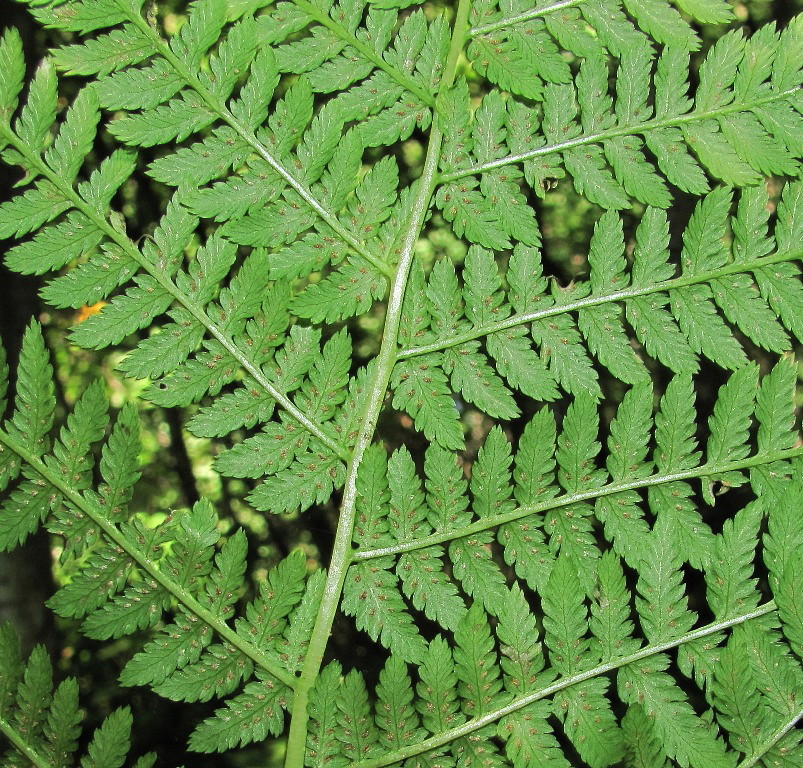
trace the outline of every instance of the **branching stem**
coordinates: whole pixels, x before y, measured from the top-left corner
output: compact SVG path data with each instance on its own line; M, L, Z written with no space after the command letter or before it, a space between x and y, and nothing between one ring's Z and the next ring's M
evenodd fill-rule
M513 16L500 19L496 21L470 28L469 36L474 37L492 32L537 18L542 17L554 12L581 4L585 0L561 0L553 4L531 9L527 11Z
M461 538L533 515L619 493L662 485L674 482L685 481L748 469L754 467L803 457L803 446L791 449L755 456L743 460L717 464L709 464L674 473L657 474L631 481L612 483L605 486L550 499L541 503L523 506L501 515L485 517L461 528L435 533L381 548L356 550L353 554L354 561L373 559L379 557L392 556Z
M303 768L308 720L308 695L318 676L332 626L340 602L348 568L352 561L352 543L357 501L357 474L366 450L371 443L393 369L397 361L397 348L403 301L417 241L434 193L443 137L435 119L431 131L422 174L417 183L417 190L408 220L399 261L388 302L381 347L375 361L375 369L362 416L357 441L347 468L347 475L336 535L322 599L294 696L285 764L285 768ZM470 0L459 0L448 57L439 93L453 86L459 59L466 37Z
M351 763L351 768L380 768L432 750L475 732L535 702L553 695L569 687L687 643L716 633L770 613L776 610L775 602L769 601L751 612L707 625L668 642L649 646L627 656L605 662L581 673L565 677L544 688L516 698L506 705L484 715L470 720L459 726L414 744L376 758Z
M439 182L446 183L538 157L552 154L591 144L599 143L611 139L626 136L646 134L653 130L662 128L677 127L690 123L713 119L740 112L746 112L767 104L788 99L800 91L796 87L784 91L773 93L763 98L752 101L748 104L738 102L716 109L657 119L631 126L621 126L597 133L587 134L555 144L548 145L524 152L499 158L495 160L465 168L441 174Z
M18 751L37 768L52 768L52 764L50 760L38 753L13 726L6 718L0 716L0 731L8 740L13 746Z
M146 573L169 593L190 613L195 615L214 630L223 639L252 660L256 664L286 685L293 688L297 681L284 667L278 659L274 660L250 643L191 595L186 589L167 574L160 571L150 559L91 502L73 488L65 477L48 466L38 457L7 432L0 430L0 442L20 457L27 465L60 494L76 509L84 513L101 529L108 539L123 551Z
M191 314L199 324L203 326L265 391L302 426L342 459L346 460L349 454L346 449L335 440L318 424L314 422L283 393L274 386L259 367L243 351L196 302L192 301L164 272L146 258L132 241L105 217L80 197L71 184L52 171L38 153L33 152L6 126L0 123L0 132L41 175L49 180L70 203L87 218L146 272L169 294Z
M803 249L795 249L790 251L779 252L764 258L732 262L716 270L685 275L655 284L628 287L618 291L585 297L571 302L556 304L537 311L511 315L507 318L488 325L476 327L457 335L427 344L401 350L397 356L400 360L443 350L449 348L524 324L563 314L617 301L623 301L660 292L665 292L696 284L711 282L716 279L752 271L779 263L803 259Z

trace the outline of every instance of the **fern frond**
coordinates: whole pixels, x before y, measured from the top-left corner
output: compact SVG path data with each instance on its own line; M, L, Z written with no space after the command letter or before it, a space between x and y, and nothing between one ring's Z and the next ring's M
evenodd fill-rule
M33 154L42 142L38 137L54 118L53 110L43 107L56 87L51 68L44 70L21 115L16 133L8 125L3 136L10 135L33 173L50 178L6 205L0 215L16 221L8 234L23 233L58 215L66 207L76 208L67 221L41 233L32 241L20 245L10 257L12 265L34 273L55 269L101 245L101 251L72 272L55 280L45 291L50 300L67 307L105 300L108 294L134 277L134 286L116 297L99 313L74 331L75 342L97 348L120 342L123 338L147 324L177 301L178 306L170 311L177 323L168 343L147 340L140 357L160 362L146 366L135 357L129 370L136 375L166 375L177 391L168 398L158 396L160 387L154 388L154 401L162 404L198 401L207 391L215 392L235 376L247 355L230 339L251 319L260 354L264 348L259 342L262 301L243 303L243 295L235 290L220 293L221 307L212 300L216 297L195 287L192 264L187 277L180 268L183 252L198 221L173 201L152 240L139 249L123 233L116 219L107 211L110 198L132 168L125 155L111 157L88 182L76 189L70 184L90 147L93 119L68 116L52 148L43 157ZM232 267L224 259L234 250L213 239L199 254L200 263L208 255L208 285L212 285ZM258 297L253 285L254 266L261 262L258 254L243 266L239 285ZM213 338L204 342L197 360L178 375L172 373L210 332ZM262 388L268 382L261 370L264 360L246 363L246 369ZM299 419L307 419L285 396L274 390ZM325 445L336 446L336 440L317 429ZM72 123L80 123L85 134L72 136ZM83 108L81 100L73 109ZM177 334L181 343L173 345ZM224 261L213 255L217 251Z
M78 701L78 684L74 678L67 678L54 689L52 665L43 646L36 646L25 663L20 656L19 638L9 624L0 626L0 645L2 649L3 668L0 672L2 683L0 710L0 732L9 746L4 758L9 764L21 762L39 767L65 768L72 764L79 746L82 717ZM94 732L80 764L86 768L121 768L129 752L132 717L128 707L113 711ZM136 765L148 768L155 762L153 753L141 757Z
M397 371L411 371L415 360L426 361L428 373L434 364L451 375L453 387L475 403L478 399L465 377L456 376L456 359L469 357L474 371L483 371L484 403L489 402L491 414L501 407L504 388L488 366L492 364L514 390L548 401L557 397L557 385L574 395L584 391L599 397L598 377L589 359L593 356L616 377L633 384L647 380L641 357L654 358L676 373L695 373L699 353L727 368L740 369L747 360L739 339L739 331L769 351L787 351L789 339L778 320L790 315L775 312L787 301L800 301L800 282L795 276L797 251L772 252L748 263L737 232L745 232L744 213L732 219L737 238L730 253L723 242L729 223L730 192L718 187L700 202L685 231L679 277L669 259L667 221L661 210L648 209L638 228L632 268L627 275L619 217L609 211L598 221L589 248L590 277L563 291L555 284L549 292L545 280L524 289L525 275L541 275L542 268L537 250L516 245L510 264L508 297L516 312L510 313L488 252L472 246L467 259L462 304L456 292L458 284L446 265L435 264L428 283L430 328L415 345L402 349ZM790 208L799 195L799 181L785 186L776 225L785 244L784 229L796 225L796 215ZM756 190L742 192L740 210L766 202L766 194ZM624 327L621 306L630 329L644 345L640 355L634 354ZM428 417L426 435L432 437L439 422L446 429L446 410ZM541 351L534 355L524 334L527 324ZM771 272L781 292L775 298L766 281ZM765 239L757 254L766 253L771 241ZM796 321L789 321L786 330L796 333ZM484 340L484 351L475 341Z
M797 162L782 138L799 143L781 125L800 84L789 68L781 89L772 74L771 60L786 46L794 46L800 23L793 24L778 35L770 25L748 40L737 31L721 38L706 56L694 105L688 98L688 45L669 40L658 59L652 83L649 76L655 55L644 39L629 26L614 3L604 11L584 5L581 10L598 33L603 44L620 57L614 99L608 93L608 70L600 51L576 51L584 58L575 87L564 78L549 78L541 93L520 94L543 101L543 136L538 145L526 149L515 141L508 155L444 167L444 181L470 189L475 183L465 177L495 174L507 165L522 163L525 176L535 192L543 196L546 173L538 167L549 155L550 166L561 162L579 192L605 208L627 208L630 196L648 205L667 207L671 199L662 177L679 188L698 194L708 189L701 168L727 184L737 186L754 185L767 173L796 175ZM510 41L495 40L491 56L483 47L484 35L473 43L475 56L483 63L480 71L503 88L517 92L499 79L502 59L515 68ZM509 33L520 41L529 22L513 22ZM516 116L513 121L538 121L537 116ZM753 115L753 108L765 110L766 117ZM646 158L643 141L656 159ZM629 8L641 23L648 18ZM654 94L655 108L648 106L650 93ZM680 23L693 38L691 29Z
M803 20L713 36L704 26L733 20L725 0L460 1L452 5L396 0L195 0L169 8L134 0L26 0L33 18L64 37L25 84L22 45L15 31L0 37L0 148L3 160L22 169L18 194L0 205L0 238L14 238L5 263L16 272L45 276L41 297L58 310L84 308L68 340L88 350L119 349L116 365L154 407L179 409L230 493L259 513L297 515L312 507L333 525L333 538L275 542L283 552L250 587L248 534L220 519L209 499L145 519L134 503L142 449L134 403L113 414L102 382L88 385L56 427L54 373L40 328L33 323L21 344L13 405L5 404L9 371L0 355L0 549L17 547L41 526L60 539L60 586L48 605L92 639L138 642L119 679L178 702L217 702L188 738L193 751L223 752L286 733L286 768L469 768L607 768L742 768L800 764L801 607L801 455L793 349L803 338L803 184L800 180ZM79 739L75 684L65 682L54 691L45 654L36 650L23 673L12 638L0 629L0 729L11 742L8 764L67 765ZM95 732L81 765L114 768L125 763L132 718L120 709ZM334 659L323 667L338 610L379 656L376 676ZM154 185L152 222L131 213L145 182ZM558 204L577 243L554 253ZM92 80L62 101L56 71ZM575 218L587 210L594 218L585 231Z
M731 445L724 453L718 448L703 455L695 450L692 379L678 376L670 382L654 417L656 449L652 463L647 450L653 421L647 389L635 386L625 397L610 428L608 471L597 465L599 420L592 400L577 398L567 411L555 448L555 419L543 409L526 429L515 460L515 503L510 482L511 448L500 429L491 430L474 466L470 487L453 474L456 468L448 452L431 447L425 464L427 495L432 529L417 523L405 536L386 504L387 490L382 491L362 520L355 557L361 568L379 557L383 573L391 567L387 557L400 554L409 563L408 554L448 542L453 574L468 594L483 601L487 611L495 616L505 601L505 576L490 557L488 533L496 527L507 561L539 594L545 587L557 553L563 553L589 596L594 588L600 551L591 530L594 514L603 522L616 550L646 581L638 588L644 600L643 618L658 617L667 624L644 629L654 642L664 642L691 629L696 619L683 605L678 567L685 561L697 568L715 568L713 550L729 546L726 562L738 570L731 575L717 572L715 589L738 589L730 596L723 592L722 619L742 605L755 588L743 580L751 549L737 556L741 546L728 527L721 539L715 536L692 500L694 490L690 482L699 478L704 492L726 477L746 481L737 468L757 466L751 473L757 492L763 492L764 482L778 484L794 466L777 460L775 450L754 452L747 441L751 421L733 406L733 396L754 397L756 369L747 366L731 376L714 408L713 421L723 421L713 431L712 446ZM758 390L768 392L789 368L782 360ZM417 482L407 458L404 489L408 494ZM725 427L729 413L738 411L740 423ZM761 508L744 511L745 526ZM419 521L416 502L406 520ZM774 482L758 466L773 467ZM433 569L439 567L433 553L426 560ZM376 465L380 483L385 471ZM449 618L440 626L452 629ZM556 465L558 486L551 473Z
M74 575L48 602L59 615L84 619L83 632L97 639L125 636L142 627L153 627L169 609L174 617L125 667L120 680L126 685L151 685L170 698L195 700L230 694L241 679L246 681L245 692L227 702L226 707L241 714L270 692L278 706L266 720L255 723L250 738L263 738L267 731L279 732L282 721L280 705L295 680L285 664L287 642L307 643L311 629L309 615L320 596L320 579L305 596L306 559L297 551L271 571L258 598L245 607L243 617L227 623L235 613L245 570L246 541L242 532L229 537L214 557L219 536L217 516L206 499L199 502L189 511L150 530L129 517L128 503L139 474L136 412L125 408L102 450L99 470L104 481L97 493L89 489L93 445L103 438L108 419L105 395L99 383L91 386L77 403L50 452L45 438L52 424L52 408L41 409L36 403L53 398L45 383L34 388L36 376L50 365L37 327L28 331L20 362L17 404L19 408L0 433L4 453L14 453L19 459L4 469L9 482L24 464L23 477L5 502L3 518L8 548L44 522L49 530L68 538L63 557ZM114 736L98 737L96 765L113 763ZM220 736L220 724L213 720L198 728L198 745L209 744ZM35 426L19 420L38 414ZM236 739L248 741L248 735L241 732ZM20 428L30 428L24 441Z

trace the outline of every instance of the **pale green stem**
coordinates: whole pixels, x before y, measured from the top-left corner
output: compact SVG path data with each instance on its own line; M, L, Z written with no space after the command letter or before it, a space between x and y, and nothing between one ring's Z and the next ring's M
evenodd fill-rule
M78 195L71 184L52 171L37 153L33 152L6 126L0 123L0 133L5 133L8 140L38 171L54 185L76 210L82 213L110 239L119 245L125 253L155 280L169 294L191 314L199 324L203 326L262 388L295 420L343 460L349 456L348 451L303 412L283 393L272 384L258 365L251 361L230 337L226 335L209 315L178 288L172 280L146 258L129 238L112 225L107 219Z
M791 718L779 728L763 743L759 747L754 754L744 759L736 768L752 768L792 729L803 716L803 708L801 710L793 714Z
M33 765L37 768L52 768L52 764L49 759L39 754L11 724L6 718L0 716L0 730L10 743L15 748Z
M623 126L593 134L589 134L555 144L545 146L524 152L499 158L495 160L465 168L441 174L440 181L446 183L465 177L504 167L508 165L590 144L594 144L615 138L633 135L642 135L656 129L681 126L685 124L716 118L735 113L748 111L775 101L788 99L800 91L797 87L781 92L772 94L749 103L736 103L715 110L695 112L688 114L652 120L633 126Z
M486 34L511 26L544 16L563 9L579 5L583 0L564 0L551 5L535 8L517 15L471 28L469 35L471 37Z
M605 486L550 499L541 503L522 506L504 514L486 517L460 528L435 533L384 547L354 551L352 556L355 561L387 556L392 556L465 537L536 514L628 491L718 475L773 463L803 457L803 446L791 449L765 454L738 461L705 465L679 472L653 475L636 480L612 483Z
M767 614L776 609L775 602L771 601L748 613L707 625L668 642L646 647L630 655L609 661L577 674L565 677L544 688L516 698L506 705L467 722L455 728L443 732L409 746L387 753L381 757L354 762L349 768L381 768L443 746L459 738L467 736L535 702L553 695L567 688L649 657L672 649L684 644L716 633Z
M764 268L773 264L803 259L803 248L789 251L780 252L764 258L733 262L716 270L686 275L655 284L631 287L601 295L595 295L560 304L555 304L540 310L517 314L491 324L476 327L466 332L427 344L401 350L398 355L400 360L439 351L449 348L527 323L612 302L623 301L660 292L672 291L687 286L710 282L716 279Z
M375 361L375 369L362 417L357 441L347 468L347 475L334 544L321 604L295 691L284 768L303 768L306 745L309 692L318 676L332 626L341 598L347 571L352 561L352 542L356 511L358 471L366 450L371 443L397 357L398 339L404 295L414 257L415 246L426 217L435 188L443 136L434 120L430 136L423 170L409 217L398 266L388 302L381 347ZM465 41L470 0L459 0L450 48L439 93L453 85L459 59Z
M168 574L162 573L150 559L133 543L91 502L71 487L61 474L48 466L38 457L7 433L0 429L0 442L16 454L35 472L76 508L88 516L110 540L133 560L137 566L174 597L187 612L195 615L214 630L219 636L287 686L293 687L297 681L278 661L273 659L251 644L190 594L185 587L175 582Z

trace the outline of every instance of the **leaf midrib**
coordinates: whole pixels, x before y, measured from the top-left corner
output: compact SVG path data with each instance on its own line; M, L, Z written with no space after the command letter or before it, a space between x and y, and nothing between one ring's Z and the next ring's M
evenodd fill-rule
M370 252L361 241L352 235L333 212L327 210L315 197L310 190L290 173L257 138L254 132L247 130L242 124L192 73L155 30L140 15L130 14L130 21L149 37L156 53L164 58L184 81L222 121L229 125L257 154L271 166L274 170L302 199L354 252L368 262L388 280L392 280L394 271L390 266Z
M513 16L499 19L496 21L470 28L469 36L474 37L492 32L537 18L541 17L554 12L579 5L585 0L561 0L549 6L544 6L540 8L534 8Z
M208 314L185 294L160 270L145 258L133 242L110 223L108 219L81 198L71 184L53 172L39 154L30 150L7 125L0 123L0 134L4 133L7 139L44 178L48 179L74 208L84 214L103 234L122 248L127 255L155 280L169 294L190 313L201 326L224 347L227 351L260 386L305 429L313 435L344 461L349 455L348 450L335 440L318 424L313 421L269 381L259 366L250 360L233 340L225 334Z
M391 289L384 321L381 346L375 360L375 369L360 422L357 440L347 467L347 473L340 513L323 595L294 695L285 762L286 768L303 768L306 750L309 693L318 677L336 613L339 607L348 569L352 561L352 541L356 517L357 475L365 453L372 442L393 369L397 362L398 340L404 296L415 254L415 247L435 191L443 136L435 120L431 130L422 172L407 222L398 264ZM438 88L438 98L453 85L467 30L471 0L459 0L454 22L452 36L443 76Z
M276 662L246 640L193 597L186 589L156 567L127 536L85 497L73 489L69 483L11 435L0 428L0 442L12 451L47 483L58 491L73 506L83 512L99 526L110 540L124 551L135 563L178 601L190 613L195 615L218 633L221 637L263 669L292 689L296 684L295 678Z
M791 250L780 251L772 255L758 259L734 261L715 270L684 275L666 281L640 286L633 286L616 291L590 296L564 303L556 303L543 309L531 312L514 314L504 319L491 324L475 327L466 332L430 343L400 350L398 358L402 360L447 349L488 335L547 318L612 302L626 301L634 298L662 292L667 292L684 287L702 283L707 283L720 278L752 271L775 264L803 259L803 248Z
M786 450L757 455L738 461L703 464L692 469L676 472L658 473L634 480L615 482L599 487L551 498L541 503L520 506L504 514L483 518L461 528L446 530L388 546L371 549L356 549L353 554L353 560L358 561L387 556L393 556L464 537L533 515L623 492L718 475L733 471L739 471L780 461L787 461L803 457L803 446Z
M358 761L351 764L351 768L382 768L443 746L495 723L503 717L514 713L535 702L553 695L567 688L660 653L666 652L689 642L700 639L776 611L775 601L769 601L750 612L712 623L665 643L647 646L632 654L600 664L586 671L563 678L546 687L516 698L505 705L454 728L377 758Z
M799 92L799 88L792 88L749 102L738 102L716 109L663 118L658 118L633 125L625 125L596 133L583 135L566 141L544 146L525 152L510 155L463 169L442 173L439 178L439 183L448 183L468 176L475 175L537 157L561 152L585 145L593 144L620 137L643 134L662 128L677 127L685 124L722 117L731 114L748 111L776 101L787 99Z

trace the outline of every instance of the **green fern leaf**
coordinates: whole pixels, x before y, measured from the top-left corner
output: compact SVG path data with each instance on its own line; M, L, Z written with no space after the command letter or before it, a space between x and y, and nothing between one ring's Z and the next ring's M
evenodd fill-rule
M493 36L474 38L467 53L477 71L504 90L510 91L526 98L538 100L541 94L541 83L539 78L533 76L533 69L526 50L522 50L515 40L505 41Z
M771 310L761 298L758 291L746 275L738 275L729 280L715 280L712 285L715 300L722 309L726 318L740 329L757 345L774 352L786 352L789 348L789 338Z
M132 724L132 717L129 708L121 708L112 713L95 732L87 750L87 755L81 760L81 768L100 768L104 766L111 768L121 768L125 761L130 744L130 732Z
M35 237L12 248L6 256L6 263L9 268L25 274L41 274L47 271L59 269L75 259L93 251L103 238L103 233L98 229L82 214L71 211L64 220L39 232ZM60 306L73 306L76 302L72 294L65 300L64 293L51 284L45 294ZM77 306L82 305L86 294L81 294ZM58 281L59 289L65 281L66 276Z
M52 459L47 456L44 463L52 469L63 473L69 478L72 488L81 492L92 484L93 459L91 453L92 446L103 437L108 420L108 401L101 381L96 381L88 387L75 405L72 413L68 416L66 426L61 429L58 441L54 442Z
M602 446L596 441L597 433L598 419L593 401L585 398L577 398L568 411L564 420L562 433L558 439L556 458L558 466L558 479L567 492L573 493L584 488L601 486L606 480L606 473L600 469L593 469L594 459Z
M401 581L403 591L415 607L446 628L454 628L467 610L454 585L443 572L442 547L431 547L402 555L398 562L397 573ZM426 520L426 508L423 503L424 499L410 454L404 448L392 454L387 466L390 496L388 519L390 533L397 541L407 541L430 530Z
M454 655L455 671L458 681L457 690L462 700L462 711L469 717L480 716L501 703L505 698L493 648L493 643L486 617L479 604L475 603L469 610L455 632L455 648Z
M644 632L650 642L657 643L671 639L689 630L696 620L695 614L688 610L681 583L682 575L679 569L681 561L667 541L671 529L666 525L659 524L653 531L649 540L644 543L639 583L636 588L641 596L637 603L639 614Z
M340 727L337 731L337 738L342 742L341 751L351 760L372 756L378 749L379 733L374 723L369 704L368 695L362 675L355 670L345 676L339 694L337 702L338 714L337 721Z
M97 97L92 89L83 89L75 99L51 147L45 153L45 161L58 176L67 181L73 181L86 156L91 150L95 137L96 127L100 119Z
M18 32L13 28L9 28L4 31L2 41L0 41L0 87L0 115L6 123L16 109L19 94L23 88L24 80L24 62L21 39Z
M163 105L159 105L136 114L127 115L111 124L110 129L115 137L127 144L148 147L173 141L182 141L190 135L210 125L217 116L205 107L199 98L185 91Z
M758 539L758 529L762 520L761 504L752 504L742 509L730 520L726 521L722 533L716 540L710 569L706 575L709 603L717 618L724 618L754 609L757 603L755 588L756 581L752 576L752 564Z
M89 637L100 640L121 637L132 633L138 629L153 627L168 604L167 596L157 588L156 582L150 581L143 584L130 587L97 610L87 616L82 625L82 631Z
M229 32L219 45L215 56L211 57L209 63L210 73L205 83L213 95L219 99L224 100L230 96L240 76L249 66L255 54L257 45L256 34L256 26L252 17L245 17L230 28Z
M451 650L443 637L437 636L428 646L426 654L419 670L419 681L416 688L419 699L417 706L422 718L423 725L432 733L438 733L461 724L466 718L460 711L456 693L458 681Z
M275 514L293 511L306 511L313 503L323 504L329 499L334 489L343 485L345 468L342 461L327 448L313 441L309 448L298 455L288 469L268 478L249 495L249 500L257 509Z
M299 670L304 661L322 598L325 584L325 571L316 571L308 578L306 588L301 601L291 615L282 637L276 644L277 651L288 670L293 673Z
M744 642L744 636L740 634L733 637L720 655L715 677L714 694L720 712L719 721L729 732L731 742L743 753L751 757L759 752L761 746L758 735L767 729L766 723L770 714L761 698L758 686L750 669L748 652Z
M354 539L360 544L367 546L374 544L380 545L390 541L387 515L390 498L387 455L383 448L377 445L368 446L357 480L357 492L356 515Z
M384 748L396 749L415 742L423 736L424 732L419 725L419 716L413 705L414 698L412 686L406 665L395 657L391 657L380 674L379 685L377 686L376 723L382 733L380 742Z
M43 224L51 221L68 208L69 204L53 184L47 181L41 181L21 195L0 205L0 236L5 238L24 235L38 228Z
M549 724L550 706L547 702L536 702L523 710L501 720L497 730L499 738L505 739L506 754L514 768L525 768L541 766L548 768L569 768L570 765L564 756Z
M135 286L125 294L117 297L98 313L93 315L72 331L72 340L78 345L96 349L118 343L128 335L150 323L154 317L165 311L173 298L155 280L147 276L139 276L134 279Z
M634 628L631 620L624 572L620 560L614 553L609 551L601 556L598 563L597 576L598 580L591 608L590 629L600 649L602 659L613 659L630 654L638 649L639 642L632 637Z
M207 753L220 751L262 740L269 734L278 735L281 731L283 723L282 710L285 692L283 687L270 682L251 682L245 686L242 693L228 700L225 707L216 710L215 715L201 722L190 735L189 744L194 751Z
M692 708L666 671L670 659L664 654L658 654L647 661L624 668L619 677L619 691L623 699L631 705L638 703L644 710L652 725L653 731L663 745L667 755L681 764L690 765L694 768L705 766L728 766L733 764L726 754L724 744L707 723L695 715Z
M483 531L475 535L457 539L450 544L448 550L454 574L467 594L480 601L490 614L496 615L506 594L506 586L504 576L492 559L490 547L494 535L488 531Z
M646 379L646 373L642 364L635 354L627 339L620 317L620 311L612 305L602 305L578 311L578 327L588 344L590 350L613 375L628 384L636 384Z
M537 641L538 635L535 618L530 612L523 591L516 584L511 590L507 601L500 613L499 624L496 631L502 656L500 662L504 675L504 686L507 691L518 696L535 689L539 674L544 666L544 659L541 648ZM511 722L516 722L517 726L526 728L520 718L513 718ZM502 724L499 729L505 729Z
M80 618L101 607L115 594L122 589L131 572L132 564L131 559L120 555L109 545L102 547L97 547L95 551L95 562L75 574L70 582L59 589L48 601L47 605L60 616L67 618ZM98 588L98 584L105 584L103 589Z
M68 678L58 685L54 692L47 720L42 733L48 743L47 748L52 764L61 768L70 764L70 758L77 749L80 732L80 724L82 719L78 701L78 684L74 679Z
M128 66L139 64L152 54L150 41L135 25L127 24L122 27L79 44L62 46L54 51L53 58L56 66L67 74L76 75L96 75L102 77Z
M710 287L703 285L693 285L670 291L671 312L687 340L690 347L696 352L701 353L709 359L716 360L721 367L734 370L744 365L746 358L744 351L718 313L712 300L713 296Z
M629 768L668 768L667 758L663 751L650 722L642 707L637 704L628 706L627 711L622 719L622 731L626 743L625 760L625 765Z
M193 66L197 66L203 56L218 40L226 21L226 3L219 0L196 0L190 4L190 12L187 20L175 37L171 39L171 46L176 55L186 59Z
M213 644L208 646L201 656L198 662L175 672L162 683L153 687L159 694L175 701L208 701L212 698L225 696L236 690L243 680L251 677L254 667L250 659L238 653L233 646L226 644Z
M800 567L797 557L793 553L798 549L803 538L803 530L799 521L794 518L793 511L801 496L800 484L796 482L789 485L779 505L770 510L767 534L765 538L766 553L765 560L770 572L770 579L779 609L779 615L784 633L795 651L799 653L803 639L803 616L801 616L799 595L800 575Z
M436 531L464 525L472 518L468 511L469 501L467 493L467 483L463 475L463 471L456 461L454 454L433 444L428 449L425 455L426 495L428 510L428 520Z
M24 737L34 738L41 732L52 695L52 667L46 651L43 646L37 646L33 651L27 663L16 694L16 707L15 718L16 726Z
M270 648L284 629L287 618L302 596L306 571L305 559L300 551L296 550L270 571L267 580L260 585L259 597L247 606L244 619L238 619L236 623L239 632L248 637L258 646L266 649Z
M8 623L2 623L0 627L0 643L2 643L4 652L0 664L0 707L5 717L13 705L17 689L21 679L23 667L19 636Z
M696 50L699 46L699 40L697 36L674 8L656 0L628 0L625 4L627 11L636 18L641 29L647 33L657 41L666 44L676 45L687 50Z
M392 570L394 564L392 558L380 558L373 561L352 565L347 576L342 607L348 615L355 616L358 629L366 631L372 639L379 640L402 660L415 662L422 659L426 645L423 637L419 634L396 586L398 581Z
M15 129L21 140L36 151L41 151L44 147L51 128L55 120L57 96L57 82L55 70L50 60L45 58L38 67L30 84L27 99L15 124Z
M157 59L152 63L141 67L124 69L99 79L94 87L102 107L111 110L133 110L137 109L148 110L153 109L177 94L183 86L180 76L162 59Z
M512 418L520 413L513 397L501 379L494 371L483 354L479 350L479 343L473 342L445 351L442 365L444 372L450 376L451 385L456 392L460 392L465 400L475 405L484 412L496 418Z
M707 460L713 464L737 460L746 456L749 450L746 444L756 395L758 370L753 366L745 366L732 374L725 385L721 388L714 411L709 421L710 435L706 452ZM737 473L728 473L723 476L716 476L708 482L719 481L728 486L741 484L743 478Z
M16 431L16 435L27 449L39 456L47 451L50 443L47 436L53 424L54 414L56 404L53 383L53 373L39 323L32 323L26 330L22 344L17 375L17 391L15 401L15 410L11 422Z
M413 419L418 427L426 436L445 448L455 450L463 447L462 429L458 420L458 414L446 383L446 378L440 369L442 357L439 353L421 357L414 361L399 362L394 369L391 384L394 390L393 404L395 408L403 408Z
M646 460L651 424L651 393L646 386L634 386L626 393L610 426L607 467L612 479L619 482L636 477L646 477L652 469L651 463ZM595 504L595 515L604 523L606 533L613 542L615 549L629 565L636 566L642 544L649 531L636 493L626 491L621 493L599 497Z
M779 361L770 372L762 380L756 396L756 416L759 424L757 438L759 450L766 451L779 451L791 447L796 437L789 415L790 411L789 405L793 397L793 376L794 370L790 359L785 359Z
M154 179L170 186L197 188L210 181L223 175L231 168L237 166L245 160L248 154L247 146L232 129L224 127L214 130L208 137L187 147L180 148L177 152L158 158L149 165L148 173ZM188 201L195 198L191 194Z
M192 419L187 428L198 437L213 437L226 435L233 429L241 427L251 427L260 422L267 422L273 412L274 403L271 398L260 394L259 390L251 386L245 386L217 398L212 404L201 409Z
M342 676L342 668L338 662L333 662L322 669L310 694L309 706L310 726L308 733L306 763L312 768L320 768L325 765L339 766L344 761L340 754L339 744L336 734L338 729L337 720L338 713L337 702Z
M384 299L386 291L386 283L381 273L367 265L348 260L343 267L339 268L321 282L311 284L292 301L291 308L298 316L310 319L313 323L333 322L366 313L376 300Z

